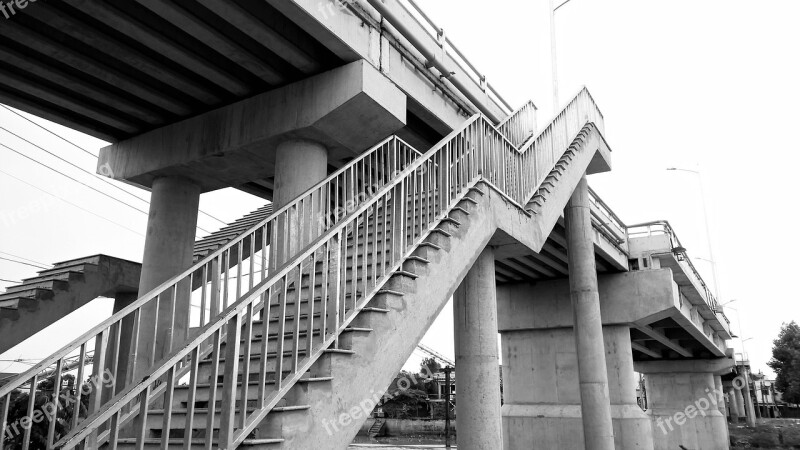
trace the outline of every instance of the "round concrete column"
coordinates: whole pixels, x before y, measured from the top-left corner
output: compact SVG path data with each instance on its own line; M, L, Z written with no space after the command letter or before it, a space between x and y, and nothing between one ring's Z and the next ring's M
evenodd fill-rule
M275 211L291 203L310 188L326 178L328 157L326 148L317 142L302 140L290 140L278 145L276 155L275 182L273 200ZM287 236L286 241L282 240L273 246L273 254L271 258L272 267L276 267L285 262L294 254L315 238L320 230L315 225L321 223L319 206L310 204L304 205L304 210L294 209L278 220L278 236Z
M747 411L744 400L744 397L741 389L734 388L734 394L736 402L737 409L739 413L739 418L747 418L748 411Z
M724 393L725 391L723 385L722 380L720 375L714 375L714 383L715 387L714 391L716 394L718 401L717 405L719 410L723 417L723 418L727 418L727 410L725 404ZM729 442L729 431L727 427L725 427L725 432L726 438Z
M578 184L565 210L568 247L570 293L573 309L579 379L585 446L586 450L614 450L614 439L602 327L594 250L593 233L590 217L590 206L587 181L585 175Z
M730 416L732 424L736 424L739 422L740 412L736 399L736 389L732 386L727 387L727 393L728 403L730 410Z
M502 449L501 408L497 329L497 314L494 253L492 249L487 247L478 258L454 294L454 319L456 374L458 389L457 393L456 414L458 425L458 448L464 450Z
M195 239L201 186L184 178L174 177L162 177L154 180L152 187L151 199L139 289L139 295L142 296L191 266ZM151 357L157 362L169 349L170 336L174 337L173 348L180 344L189 325L187 320L191 296L178 294L177 303L174 307L175 315L173 329L171 295L162 296L157 314L154 302L142 309L137 358L136 377L144 375L150 366ZM152 354L153 343L156 339L155 355Z

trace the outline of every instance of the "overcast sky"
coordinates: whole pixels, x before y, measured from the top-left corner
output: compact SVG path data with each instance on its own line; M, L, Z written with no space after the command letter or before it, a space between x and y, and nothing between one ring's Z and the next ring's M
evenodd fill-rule
M697 177L690 174L664 171L666 167L699 168L703 173L722 302L737 299L727 311L735 331L739 330L737 314L741 314L742 331L754 370L766 371L772 343L782 322L800 318L796 281L800 246L792 231L797 220L795 172L800 159L792 131L800 121L800 68L798 58L800 3L795 0L739 1L693 1L573 0L557 12L559 67L562 102L586 84L606 117L606 137L612 149L613 172L590 177L590 183L627 224L662 219L670 220L691 257L709 258ZM16 255L47 264L98 253L140 261L147 215L107 198L0 146L0 170L75 204L71 205L0 172L0 258ZM514 107L535 96L530 77L540 55L527 55L532 11L523 0L417 0L420 4ZM94 173L96 160L0 107L0 125ZM106 185L0 130L0 142L146 211L147 204ZM229 222L264 204L261 200L230 189L202 195L200 209ZM12 349L0 359L45 357L48 349L73 337L77 327L65 327L25 348ZM449 306L423 341L445 355L453 356L452 312ZM103 142L39 119L33 119L96 154ZM0 279L15 280L33 276L38 269L0 259ZM97 321L110 310L107 304L79 312L82 325ZM215 231L221 224L201 214L199 227ZM696 265L711 284L710 265L695 259ZM0 361L0 372L25 368ZM147 191L124 187L136 196L149 199Z

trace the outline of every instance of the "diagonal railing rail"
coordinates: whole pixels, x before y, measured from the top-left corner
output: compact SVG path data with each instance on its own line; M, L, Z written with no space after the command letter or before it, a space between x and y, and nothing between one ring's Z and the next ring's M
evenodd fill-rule
M165 407L162 447L167 445L174 390L179 381L188 379L189 398L186 422L184 446L190 447L195 412L192 398L202 373L200 363L210 362L211 398L204 413L210 431L219 417L220 430L217 445L221 448L235 448L264 420L323 353L339 349L339 338L368 301L398 270L418 245L478 181L487 181L522 209L580 131L590 123L602 129L602 116L587 90L583 88L538 136L519 150L487 118L476 114L425 154L419 157L338 223L321 233L304 250L272 271L237 301L229 305L179 349L157 364L146 379L125 389L54 445L69 450L84 442L105 441L114 449L119 437L120 423L138 407L135 438L140 446L147 435L148 404L157 397ZM252 375L259 389L253 406L247 392L253 367L258 371ZM260 354L250 344L255 331L262 332ZM209 341L212 349L207 360L202 358ZM212 445L212 432L206 435L206 448ZM322 318L317 329L314 320L315 312ZM278 337L272 349L267 336ZM257 367L249 366L255 354ZM222 389L214 382L221 379Z
M79 381L83 379L85 369L95 381L105 376L119 384L115 389L106 388L88 392L76 391L72 400L79 404L82 397L89 396L89 413L97 411L124 385L133 384L132 374L136 372L138 334L146 332L156 335L160 332L157 317L151 322L155 326L145 331L142 311L148 307L157 312L161 301L176 302L179 297L187 298L192 307L185 318L191 325L182 336L174 336L168 332L164 355L169 354L204 326L216 319L220 313L272 273L269 269L315 240L325 231L335 226L362 203L395 177L421 154L393 135L337 171L292 202L271 215L176 277L153 290L16 378L0 389L0 437L5 430L9 417L8 407L15 395L25 390L33 401L43 395L57 396L57 391L43 392L36 385L45 379L59 381L71 368L64 362L75 358L80 368L77 373ZM73 413L68 423L53 429L41 444L49 448L71 429L75 428L83 417ZM126 355L123 332L133 331L130 359ZM526 119L524 106L505 121L513 123ZM138 410L129 408L116 425L127 422L138 414ZM208 342L198 356L202 358L213 353L213 342ZM27 447L33 438L29 429L19 439ZM38 406L32 403L27 410L28 420L32 419ZM158 358L155 349L150 349L150 367ZM187 365L176 372L175 376L189 373ZM90 361L88 355L95 350L100 357ZM64 406L57 404L55 413ZM177 319L173 312L172 325ZM100 440L108 439L105 433Z

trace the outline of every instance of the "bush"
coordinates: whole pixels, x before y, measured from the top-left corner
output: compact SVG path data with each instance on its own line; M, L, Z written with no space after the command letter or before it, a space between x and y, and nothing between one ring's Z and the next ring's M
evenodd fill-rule
M755 448L773 448L780 445L777 430L773 431L759 431L753 434L750 440L750 445Z

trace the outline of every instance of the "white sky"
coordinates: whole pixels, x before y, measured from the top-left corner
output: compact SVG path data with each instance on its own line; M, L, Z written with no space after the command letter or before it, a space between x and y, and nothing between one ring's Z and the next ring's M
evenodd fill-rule
M798 58L800 3L795 0L740 1L736 0L671 1L573 0L557 12L560 88L562 102L586 84L606 117L606 137L613 150L613 172L590 177L590 183L624 221L630 224L668 218L692 257L709 258L696 176L663 170L668 167L702 168L722 300L739 299L731 305L739 311L753 369L769 372L765 364L782 321L800 320L800 302L793 289L800 246L788 231L797 220L795 174L800 158L792 130L800 121L800 66ZM0 251L47 263L100 253L140 261L143 236L66 204L0 173ZM539 63L525 52L532 35L529 3L521 0L417 0L498 90L515 106L535 96L530 75ZM0 147L0 169L143 234L147 216L110 200ZM45 133L1 108L0 125L93 172L95 159ZM201 209L229 222L262 205L262 200L227 189L201 196ZM0 141L145 210L147 205L99 182L0 130ZM422 342L446 355L453 356L452 313L449 306ZM105 144L85 135L36 119L95 153ZM36 269L0 260L0 278L14 280L33 276ZM11 350L0 359L45 357L48 345L37 343L30 348ZM49 345L62 344L84 328L60 327ZM201 214L200 226L213 231L221 225ZM92 322L108 312L107 306L87 315L82 323ZM709 264L694 259L707 281L712 280ZM738 331L737 311L727 309L734 331ZM25 368L0 361L0 371ZM147 192L126 188L148 199Z

